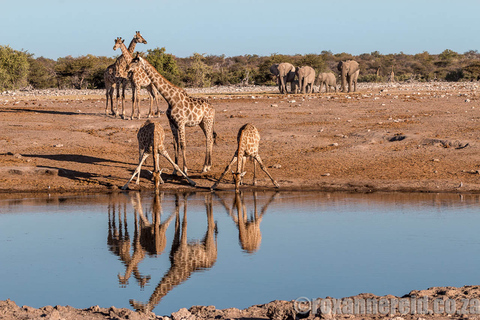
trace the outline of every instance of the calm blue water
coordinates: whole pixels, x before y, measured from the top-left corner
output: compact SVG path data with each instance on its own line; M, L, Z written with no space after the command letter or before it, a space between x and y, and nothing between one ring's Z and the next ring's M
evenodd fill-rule
M9 199L0 199L0 300L12 299L19 305L38 307L49 305L70 305L79 309L95 305L123 307L142 306L162 315L195 305L214 305L218 308L243 308L277 299L292 300L302 296L312 298L329 296L339 298L364 293L403 295L414 289L424 289L434 286L480 285L480 233L480 197L452 195L400 195L380 194L358 195L335 193L245 193L236 201L234 193L200 193L187 195L136 193L127 194ZM257 210L257 218L254 224L255 206Z

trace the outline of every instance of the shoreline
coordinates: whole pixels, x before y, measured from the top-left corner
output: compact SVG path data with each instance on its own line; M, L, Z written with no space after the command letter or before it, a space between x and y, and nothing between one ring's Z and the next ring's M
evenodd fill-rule
M283 320L303 318L314 319L395 319L400 320L437 319L476 319L480 313L480 286L467 285L462 287L433 287L422 290L413 290L401 297L391 295L379 296L368 293L362 293L354 296L335 299L331 297L310 299L303 297L291 301L277 300L262 304L253 305L244 309L232 308L218 309L214 306L192 306L188 308L183 308L169 315L160 316L152 312L138 312L128 309L111 307L107 308L96 306L83 309L79 309L68 306L46 306L39 308L18 305L9 299L0 301L0 313L1 319L35 319L39 318L52 319L119 319L135 319L139 320L150 319L167 320L194 319L268 319Z

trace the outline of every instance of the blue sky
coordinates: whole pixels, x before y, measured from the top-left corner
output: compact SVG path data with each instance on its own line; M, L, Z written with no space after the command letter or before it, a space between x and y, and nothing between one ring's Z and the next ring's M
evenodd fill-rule
M477 18L480 11L480 1L412 0L393 1L387 0L328 1L312 0L234 0L131 0L84 0L80 1L64 0L18 0L14 1L0 0L1 7L0 32L0 45L7 45L17 50L25 50L35 55L55 59L69 55L76 57L88 54L100 56L115 56L121 54L112 50L115 37L123 37L128 44L136 30L140 31L149 44L136 46L138 50L144 51L158 47L165 47L167 52L185 58L195 53L232 56L250 54L268 56L274 53L290 55L316 53L327 50L337 53L344 52L358 54L378 51L383 54L403 52L413 54L425 51L436 55L447 48L461 53L471 50L480 50L480 23Z

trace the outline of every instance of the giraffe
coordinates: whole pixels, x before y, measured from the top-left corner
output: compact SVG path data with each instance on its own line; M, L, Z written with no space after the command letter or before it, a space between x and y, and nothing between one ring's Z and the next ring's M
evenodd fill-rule
M136 192L130 199L134 209L135 227L135 231L133 243L134 245L134 251L132 255L127 255L121 259L126 267L124 275L118 274L119 283L123 286L127 285L132 272L142 289L151 277L139 277L138 265L145 257L145 253L156 256L162 254L166 246L166 231L174 216L173 212L166 221L161 222L161 205L163 194L155 193L152 206L152 224L145 216L142 207L140 193Z
M132 89L132 112L130 118L131 119L135 118L134 117L135 108L137 111L137 118L140 119L139 98L140 89L143 87L146 87L149 94L150 102L150 108L148 118L154 115L153 110L153 102L155 101L157 108L157 115L160 116L159 110L157 92L156 88L152 84L150 79L144 70L139 66L133 66L130 64L127 68L129 79L131 83Z
M161 299L169 293L173 288L187 280L195 272L201 270L209 269L215 264L217 257L217 227L213 215L212 206L213 208L212 194L210 193L205 195L205 203L207 215L207 230L203 239L201 242L197 241L191 242L187 241L187 207L186 194L183 198L184 211L183 212L183 220L180 229L179 198L176 194L176 208L175 231L170 254L170 258L171 266L159 283L150 297L149 301L145 304L131 299L130 304L136 310L142 312L150 312L160 303Z
M137 191L136 202L136 206L141 222L141 233L140 242L150 256L157 256L162 254L165 249L167 241L166 236L166 232L174 216L174 212L163 222L161 221L163 193L161 194L155 192L152 205L152 223L147 219L143 213L140 197L140 195Z
M179 153L181 153L183 160L183 172L187 175L186 153L185 155L186 148L185 127L191 127L199 125L206 137L206 153L204 165L202 171L203 173L209 171L212 165L212 150L216 134L213 128L214 124L215 110L205 99L192 97L187 94L185 90L175 86L166 79L147 61L138 55L132 62L134 69L138 63L145 70L153 84L168 103L168 107L166 113L174 138L175 162L178 166Z
M128 189L128 185L137 174L136 184L139 184L140 173L142 164L151 153L153 156L154 167L153 178L154 176L155 189L158 189L160 183L164 183L161 177L161 172L159 162L160 155L163 155L173 166L177 170L185 177L191 186L195 186L197 184L189 178L180 169L171 159L164 145L165 134L162 126L158 123L148 119L139 130L137 134L137 138L139 146L139 164L130 179L122 188L122 190Z
M257 161L262 169L272 181L275 187L279 188L278 184L268 172L261 159L258 153L260 136L259 132L253 124L247 123L241 127L238 133L237 138L238 147L232 159L218 180L211 188L213 191L217 186L223 177L235 161L237 161L237 172L232 171L235 183L235 190L238 194L242 178L246 173L244 169L247 155L254 161L254 168L253 185L256 186L256 164L255 160Z
M124 205L123 222L120 210L120 204L118 210L118 227L117 229L115 206L115 204L109 204L108 209L108 234L107 243L110 249L127 267L125 276L118 275L120 285L124 286L127 284L131 274L133 273L135 278L142 289L147 284L150 279L150 276L143 276L139 271L137 266L139 262L143 260L144 256L144 251L140 244L136 212L135 213L135 229L133 242L134 248L133 256L130 253L131 249L130 236L128 232L127 216L125 203Z
M395 82L395 79L394 68L392 65L392 69L390 74L389 77L388 81L391 82Z
M115 62L115 63L107 67L104 73L104 77L106 92L106 103L105 112L108 116L108 105L110 100L111 106L111 113L118 117L118 100L120 96L120 86L122 86L122 117L124 117L124 110L125 90L127 82L127 72L126 70L127 66L126 57L122 54ZM129 45L128 50L131 53L133 53L135 49L137 43L147 44L147 42L142 36L138 30ZM116 106L114 111L113 102L113 94L116 88L117 93Z
M257 192L253 191L253 200L254 212L248 217L243 193L235 193L234 201L230 210L224 201L218 194L217 196L224 207L235 223L237 227L239 235L239 242L243 251L251 254L257 251L260 246L262 238L260 227L263 217L268 207L273 201L278 193L275 191L269 199L261 209L259 215L257 208ZM235 206L237 211L236 216L232 213Z

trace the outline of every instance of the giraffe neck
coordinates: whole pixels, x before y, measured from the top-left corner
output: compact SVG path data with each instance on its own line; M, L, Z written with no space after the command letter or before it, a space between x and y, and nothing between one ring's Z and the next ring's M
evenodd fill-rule
M143 68L147 74L150 79L152 83L160 93L164 97L168 104L172 106L176 104L178 101L183 100L186 96L185 92L171 83L160 74L149 62L144 59L140 57L141 63Z
M137 43L135 39L136 38L133 38L130 43L128 49L128 51L131 53L129 54L133 54Z
M133 59L132 55L131 54L123 42L122 44L121 42L120 47L120 48L122 52L123 56L127 63L127 64L131 62Z

